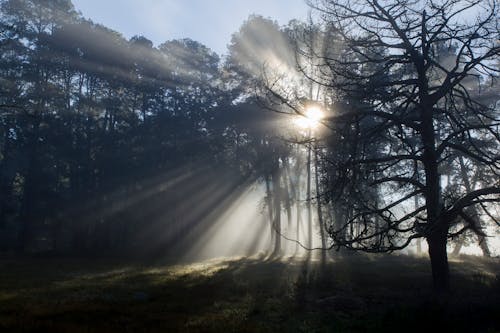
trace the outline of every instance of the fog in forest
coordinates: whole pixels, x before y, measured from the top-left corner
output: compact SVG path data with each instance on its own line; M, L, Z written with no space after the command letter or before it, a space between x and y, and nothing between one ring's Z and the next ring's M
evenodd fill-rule
M499 1L307 0L308 14L281 25L271 17L251 14L233 34L224 54L216 54L210 47L188 37L156 43L141 34L130 38L82 15L70 1L0 0L0 265L7 288L0 291L0 331L56 330L119 331L126 321L134 331L239 331L248 324L248 331L395 331L407 323L422 330L449 327L458 331L494 331L500 327L497 314L500 267L500 222ZM47 307L47 319L38 312L49 295L74 310L66 317L57 314L55 303ZM77 324L82 312L89 312L87 324ZM98 310L117 320L106 322L97 315ZM21 315L19 305L27 302L33 305ZM109 309L109 302L118 304L116 317ZM479 317L477 327L464 320Z

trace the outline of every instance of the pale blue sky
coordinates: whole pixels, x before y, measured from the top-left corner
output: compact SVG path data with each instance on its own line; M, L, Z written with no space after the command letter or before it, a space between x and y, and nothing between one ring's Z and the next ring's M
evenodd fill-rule
M232 34L237 31L243 22L251 14L257 14L273 18L280 24L285 24L293 18L306 19L309 9L303 0L72 0L75 6L85 17L122 33L125 37L129 38L135 35L142 35L150 39L157 45L167 40L188 37L204 44L220 54L225 53Z

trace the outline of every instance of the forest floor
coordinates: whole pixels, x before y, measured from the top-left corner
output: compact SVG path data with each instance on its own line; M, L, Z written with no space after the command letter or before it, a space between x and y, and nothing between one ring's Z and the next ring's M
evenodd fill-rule
M227 258L192 264L175 265L162 263L127 263L122 260L100 259L38 258L0 257L0 332L262 332L430 332L442 327L447 332L500 332L500 260L466 256L451 260L452 294L445 300L436 301L431 292L429 263L427 259L397 255L388 256L357 255L339 257L322 264L318 261L301 258Z

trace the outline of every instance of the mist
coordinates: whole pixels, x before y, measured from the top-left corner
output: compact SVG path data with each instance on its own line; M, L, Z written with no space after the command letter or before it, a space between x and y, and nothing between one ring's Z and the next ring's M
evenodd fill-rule
M132 23L119 32L78 12L71 1L4 0L0 2L0 294L0 331L123 331L124 327L137 331L247 331L251 332L424 330L493 331L499 329L497 292L499 287L500 225L498 62L498 6L495 2L434 1L313 0L299 17L289 21L250 13L232 32L224 52L186 36L162 41L139 32L131 35ZM220 25L230 25L238 14L220 5L194 2L189 9L178 4L169 9L181 11L175 21L161 23L164 4L151 4L136 14L144 25L181 28L180 17L206 17L216 13L224 18ZM209 27L187 20L181 24L213 36Z

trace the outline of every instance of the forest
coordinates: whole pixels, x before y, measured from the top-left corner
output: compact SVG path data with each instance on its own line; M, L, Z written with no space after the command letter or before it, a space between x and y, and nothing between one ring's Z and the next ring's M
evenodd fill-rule
M141 34L131 38L84 17L69 0L0 0L0 331L109 332L176 332L336 332L421 331L447 328L457 332L495 332L500 329L500 88L499 0L308 0L309 19L280 25L271 18L251 14L234 34L224 56L189 38L169 40L157 45Z

